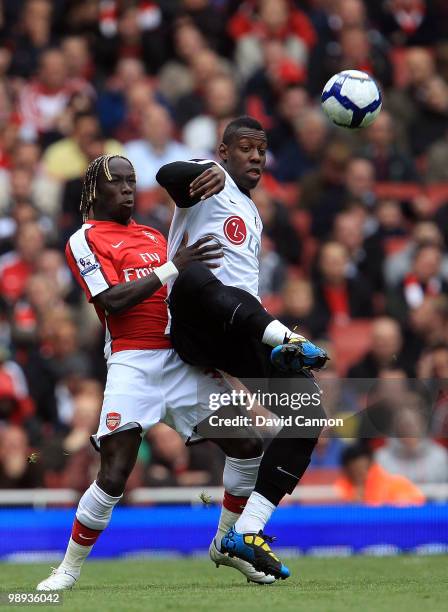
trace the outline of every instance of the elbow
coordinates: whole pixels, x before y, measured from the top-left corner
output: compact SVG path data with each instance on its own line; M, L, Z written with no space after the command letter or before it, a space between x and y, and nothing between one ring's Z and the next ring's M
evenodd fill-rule
M109 295L107 296L102 296L100 299L96 300L97 304L108 314L119 314L127 309L123 299L118 296Z
M164 188L168 181L169 170L168 166L171 164L166 164L159 169L155 177L157 182Z

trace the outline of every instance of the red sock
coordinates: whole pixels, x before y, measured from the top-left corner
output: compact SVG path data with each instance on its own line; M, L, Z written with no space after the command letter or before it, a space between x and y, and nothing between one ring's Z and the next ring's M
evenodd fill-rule
M94 530L84 526L75 518L72 529L71 538L77 543L84 546L89 546L94 545L102 531Z
M223 507L230 511L234 513L241 514L244 509L248 499L248 497L241 497L235 496L225 491L223 501Z

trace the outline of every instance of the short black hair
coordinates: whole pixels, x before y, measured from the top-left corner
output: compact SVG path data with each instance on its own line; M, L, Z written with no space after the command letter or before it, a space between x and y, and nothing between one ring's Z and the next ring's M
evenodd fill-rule
M223 143L227 145L231 143L239 129L246 128L264 132L264 128L257 120L252 117L248 116L241 116L231 121L226 127L223 134Z
M344 468L353 461L359 458L364 457L368 458L371 462L372 458L372 453L368 447L364 444L358 442L349 446L348 446L342 451L340 459L341 464Z

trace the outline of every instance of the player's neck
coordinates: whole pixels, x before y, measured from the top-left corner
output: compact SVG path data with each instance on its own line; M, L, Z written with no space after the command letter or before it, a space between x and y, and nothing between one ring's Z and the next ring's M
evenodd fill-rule
M131 220L131 218L130 218L126 220L122 220L115 218L113 218L107 214L98 212L94 214L94 218L93 219L94 221L98 221L114 223L124 226L126 226L130 224Z
M221 165L225 171L229 174L236 185L241 192L248 197L251 198L251 195L249 190L241 186L238 182L237 178L234 176L232 174L225 165L221 163Z

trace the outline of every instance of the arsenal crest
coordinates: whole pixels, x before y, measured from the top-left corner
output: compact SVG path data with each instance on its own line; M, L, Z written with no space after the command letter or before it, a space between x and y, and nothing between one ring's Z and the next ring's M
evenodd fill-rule
M106 418L106 424L107 428L111 431L114 431L120 424L121 420L121 416L120 414L115 412L110 412L112 413L107 413Z

